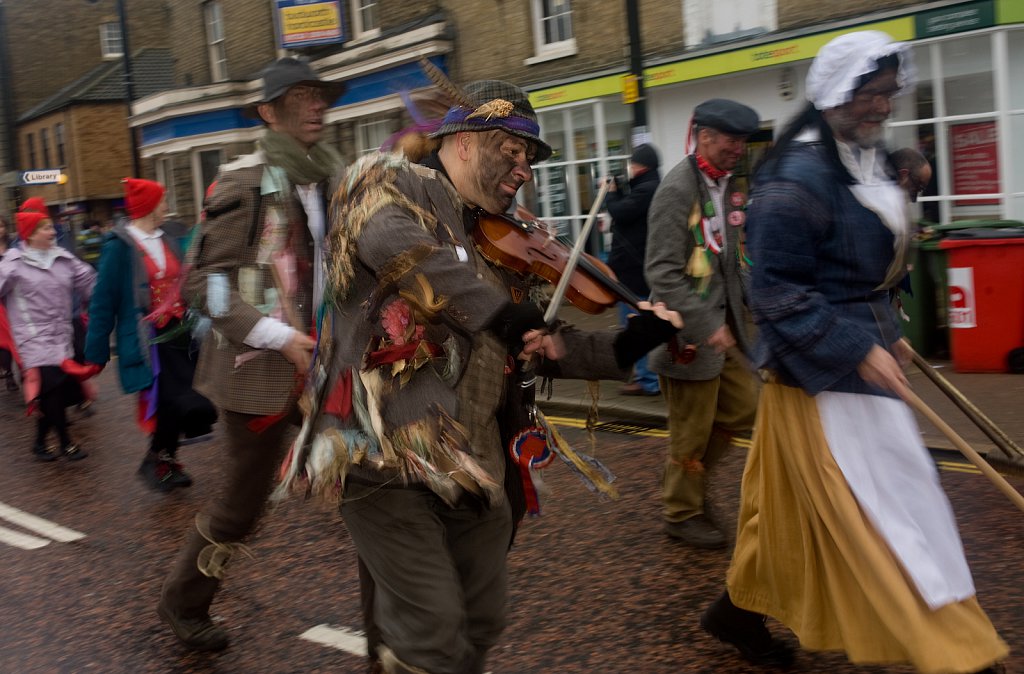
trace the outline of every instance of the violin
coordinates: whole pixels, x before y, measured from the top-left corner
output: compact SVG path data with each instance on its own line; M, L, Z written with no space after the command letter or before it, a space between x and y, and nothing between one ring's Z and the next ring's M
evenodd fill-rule
M571 250L558 240L553 231L535 222L523 222L501 215L481 213L473 233L474 241L482 256L492 263L523 275L534 275L556 284L564 274ZM639 310L639 298L616 279L611 269L596 258L584 252L572 273L565 297L580 310L590 314L598 314L622 301ZM684 364L692 362L696 355L696 346L691 344L680 347L674 339L667 344L675 362Z
M488 261L522 275L535 275L556 285L564 274L571 250L555 237L554 232L534 222L520 222L505 216L482 213L473 232L474 240L480 252ZM584 253L572 274L565 297L584 313L597 314L621 301L638 308L639 298L616 279L611 269L597 258Z

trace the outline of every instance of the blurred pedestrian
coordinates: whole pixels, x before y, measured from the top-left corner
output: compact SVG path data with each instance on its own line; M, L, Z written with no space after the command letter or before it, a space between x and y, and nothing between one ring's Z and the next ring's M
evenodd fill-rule
M746 196L731 174L743 156L747 137L759 129L759 115L746 105L726 99L711 99L695 107L689 137L695 141L695 148L662 181L651 204L645 268L652 298L683 314L686 325L677 338L676 349L696 345L696 356L687 364L679 363L668 349L657 349L648 356L651 369L660 375L661 388L667 403L670 438L663 483L663 526L666 534L695 547L709 549L726 547L727 539L722 527L706 513L706 486L709 473L727 452L735 436L749 433L754 422L758 387L747 360L751 344L744 294L750 266L745 247Z
M0 262L0 300L6 305L11 332L23 366L23 393L30 412L38 412L37 433L31 449L37 460L50 461L62 455L71 460L86 458L87 452L70 438L65 408L84 401L83 390L77 378L79 369L72 359L74 354L72 321L73 295L88 298L95 280L95 271L90 266L55 244L56 234L52 221L45 213L23 210L16 214L17 229L22 246L8 251ZM60 445L60 454L55 453L47 446L46 439L51 429L56 432Z
M897 184L906 192L911 203L915 203L931 181L933 173L931 165L924 155L919 151L909 147L896 150L889 155L889 160L893 167Z
M120 382L124 393L138 393L138 423L151 440L138 472L149 487L163 492L193 484L177 457L180 440L208 434L217 414L211 402L191 388L198 354L181 294L182 261L177 241L159 228L166 211L163 185L153 181L129 178L124 180L126 207L132 220L126 225L118 225L106 238L100 260L99 277L91 300L85 350L85 360L104 367L110 358L110 334L115 331Z
M103 242L103 233L100 228L100 223L97 221L87 221L85 225L79 232L76 238L76 249L78 257L94 267L98 267L98 263Z
M213 327L202 346L195 387L212 399L223 412L227 436L224 491L199 513L165 581L157 611L186 646L198 650L219 650L229 645L227 630L212 621L208 612L220 585L227 562L258 521L288 445L286 435L300 418L296 405L297 387L311 364L313 309L320 302L323 241L327 225L328 181L342 169L342 159L330 145L322 142L325 110L344 92L342 83L322 81L307 63L287 56L274 62L263 71L262 99L250 112L260 117L267 127L257 143L258 151L221 167L214 192L206 204L207 218L190 250L185 300L212 319Z
M628 172L628 190L620 191L617 179L609 178L609 189L605 203L605 207L612 218L612 240L607 262L619 281L640 299L648 299L650 290L644 276L644 267L648 228L648 214L652 200L661 180L659 171L660 161L658 153L653 145L643 144L635 148L629 159ZM623 387L621 393L625 395L656 395L660 392L657 375L648 369L646 355L635 363L631 382ZM625 303L620 303L620 324L625 326L633 309Z
M14 371L14 364L18 363L20 372L20 364L3 302L0 302L0 379L4 379L5 387L8 392L18 391L17 375ZM8 221L0 215L0 261L7 253L11 244Z
M912 47L875 30L838 36L821 49L809 69L806 88L809 105L784 130L755 177L749 244L753 260L750 305L759 330L758 364L768 376L742 483L738 534L725 592L702 614L701 625L714 636L737 647L744 658L759 665L786 666L794 659L791 647L773 637L765 625L766 613L790 627L807 650L842 650L853 663L909 664L925 674L1003 671L995 664L1009 652L980 606L950 506L910 408L901 400L910 390L899 361L906 355L888 293L906 272L906 253L911 235L905 193L887 173L882 124L892 113L892 98L914 87Z

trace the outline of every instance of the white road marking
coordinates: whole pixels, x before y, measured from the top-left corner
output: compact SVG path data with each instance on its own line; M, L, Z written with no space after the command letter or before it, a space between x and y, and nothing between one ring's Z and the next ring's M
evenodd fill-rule
M33 536L0 526L0 543L4 543L19 548L29 550L36 549L44 547L52 542L51 540Z
M367 642L363 632L340 627L332 627L326 624L322 624L307 630L299 636L301 638L330 647L338 649L359 657L367 657ZM492 674L489 670L486 674Z
M356 656L367 657L367 640L361 631L349 630L345 628L332 627L325 624L322 624L307 630L300 635L301 638L341 650Z
M84 538L85 534L59 525L2 503L0 503L0 517L11 523L40 535L45 536L55 541L66 543Z

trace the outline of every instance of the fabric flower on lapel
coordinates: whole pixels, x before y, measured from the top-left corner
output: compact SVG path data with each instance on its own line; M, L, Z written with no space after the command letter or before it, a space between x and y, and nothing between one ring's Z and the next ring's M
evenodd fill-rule
M692 233L696 243L689 260L686 269L687 275L696 280L696 291L704 298L708 293L712 272L710 261L712 254L705 241L702 212L699 201L694 201L688 220L688 226Z

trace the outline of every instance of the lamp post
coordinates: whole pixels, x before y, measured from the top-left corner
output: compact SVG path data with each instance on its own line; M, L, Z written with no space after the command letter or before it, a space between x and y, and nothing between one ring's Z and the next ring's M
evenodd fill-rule
M640 33L638 0L626 0L626 9L630 56L630 74L637 78L637 99L632 103L633 121L633 137L646 136L647 124L646 101L643 82L643 54Z
M133 71L130 54L129 35L125 7L125 0L117 0L116 4L121 35L123 58L124 78L127 112L126 120L130 139L130 149L132 160L133 177L141 177L141 173L136 135L130 124L130 118L132 114L132 103L134 99Z

